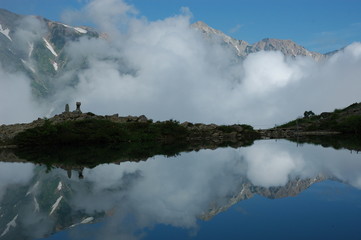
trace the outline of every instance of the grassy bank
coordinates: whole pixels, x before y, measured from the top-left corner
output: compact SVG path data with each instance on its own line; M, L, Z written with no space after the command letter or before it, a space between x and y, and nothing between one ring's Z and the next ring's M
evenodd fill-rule
M311 111L306 111L303 118L299 118L295 120L289 122L283 125L279 126L279 128L292 128L297 129L300 131L334 131L339 132L345 134L353 134L357 135L361 134L361 103L355 103L343 109L337 109L332 112L326 112L316 115Z
M41 126L29 129L18 134L14 139L14 144L21 146L35 146L58 145L71 145L73 146L91 144L114 144L124 142L142 142L155 141L164 142L185 141L189 133L187 129L176 122L171 120L163 122L158 122L154 123L150 122L142 122L116 123L108 120L98 119L87 119L89 120L75 121L65 121L61 123L54 124L48 120Z
M245 125L231 125L231 126L208 124L200 124L185 123L181 124L177 121L171 120L160 122L154 122L150 120L139 122L118 122L99 117L95 118L76 120L65 120L55 123L51 120L47 120L41 125L26 130L16 135L13 140L13 144L22 147L34 147L54 145L63 146L100 145L115 145L127 143L144 143L155 142L163 144L170 144L183 145L186 143L194 148L198 145L200 146L205 145L227 146L239 142L254 142L252 141L260 136L251 126Z

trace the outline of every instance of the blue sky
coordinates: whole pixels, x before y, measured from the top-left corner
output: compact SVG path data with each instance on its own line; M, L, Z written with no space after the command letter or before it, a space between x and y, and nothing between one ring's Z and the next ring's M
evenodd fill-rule
M200 20L205 22L209 25L226 33L235 38L244 40L253 43L267 37L271 38L290 39L311 50L322 52L326 52L338 49L356 41L361 41L361 0L245 0L224 0L220 1L198 0L125 0L129 4L134 5L139 12L139 16L143 16L152 21L162 19L179 14L182 7L188 7L193 15L192 22ZM68 9L79 9L90 0L0 0L0 7L17 13L24 14L40 15L50 19L60 21L62 12Z

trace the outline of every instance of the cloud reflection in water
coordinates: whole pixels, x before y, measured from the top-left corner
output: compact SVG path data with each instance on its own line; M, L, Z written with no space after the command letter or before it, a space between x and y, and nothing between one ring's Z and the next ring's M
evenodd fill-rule
M74 222L77 216L82 218L93 216L100 222L100 215L107 215L100 227L87 229L87 234L96 239L140 239L146 231L160 224L187 229L196 234L198 227L197 220L211 218L239 201L250 198L257 194L272 198L296 195L317 181L329 179L341 181L361 189L361 167L360 154L352 154L347 150L339 150L306 144L299 147L294 143L282 140L280 141L257 141L253 146L236 149L227 148L212 150L202 150L198 152L183 153L179 156L170 158L157 156L142 162L127 162L119 164L105 164L83 171L84 179L73 178L68 179L66 171L58 168L45 175L45 171L34 171L34 165L28 164L1 163L1 190L4 197L5 191L17 192L19 184L25 186L24 195L18 194L22 199L27 191L38 184L37 190L32 192L29 201L15 199L14 201L28 206L19 207L18 226L25 230L33 229L33 233L49 233L61 222L62 226L66 227L79 222ZM50 207L60 196L64 196L60 203L59 209L49 216ZM76 240L78 235L84 237L84 232L74 227L69 233ZM31 219L44 223L47 217L50 224L34 224ZM40 211L34 211L34 200L38 201ZM53 198L46 205L42 200ZM57 190L60 181L63 189ZM17 176L16 181L8 176ZM66 204L67 208L61 208L62 204ZM1 233L6 225L0 227ZM9 215L9 221L15 216ZM3 199L2 203L10 199ZM23 234L29 235L30 231Z

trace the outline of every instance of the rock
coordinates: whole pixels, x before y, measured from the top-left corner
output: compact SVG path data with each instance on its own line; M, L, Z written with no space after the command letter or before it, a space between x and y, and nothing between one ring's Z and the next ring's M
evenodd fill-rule
M142 115L138 117L137 121L139 122L143 122L144 123L148 121L147 117L144 115Z
M188 128L190 128L194 126L195 125L191 123L186 121L186 122L181 123L181 126Z
M112 114L114 115L109 115L111 116L107 115L104 117L107 119L113 121L117 121L119 118L119 114Z
M74 113L82 113L80 108L81 104L81 102L76 102L76 111L75 109Z
M224 134L224 140L230 141L234 142L237 141L237 132L232 132L230 133Z
M241 132L245 129L241 126L236 124L235 125L231 125L237 132Z
M212 134L212 138L215 139L219 139L221 136L222 135L218 132L216 132Z
M69 104L66 104L65 107L65 113L68 113L70 111L69 108Z

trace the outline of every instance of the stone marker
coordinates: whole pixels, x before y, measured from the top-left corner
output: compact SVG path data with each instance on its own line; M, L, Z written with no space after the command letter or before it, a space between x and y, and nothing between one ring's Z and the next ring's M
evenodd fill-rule
M69 113L69 104L66 104L65 107L65 113Z
M80 113L82 113L80 107L81 106L81 102L76 102L76 108L75 112Z

